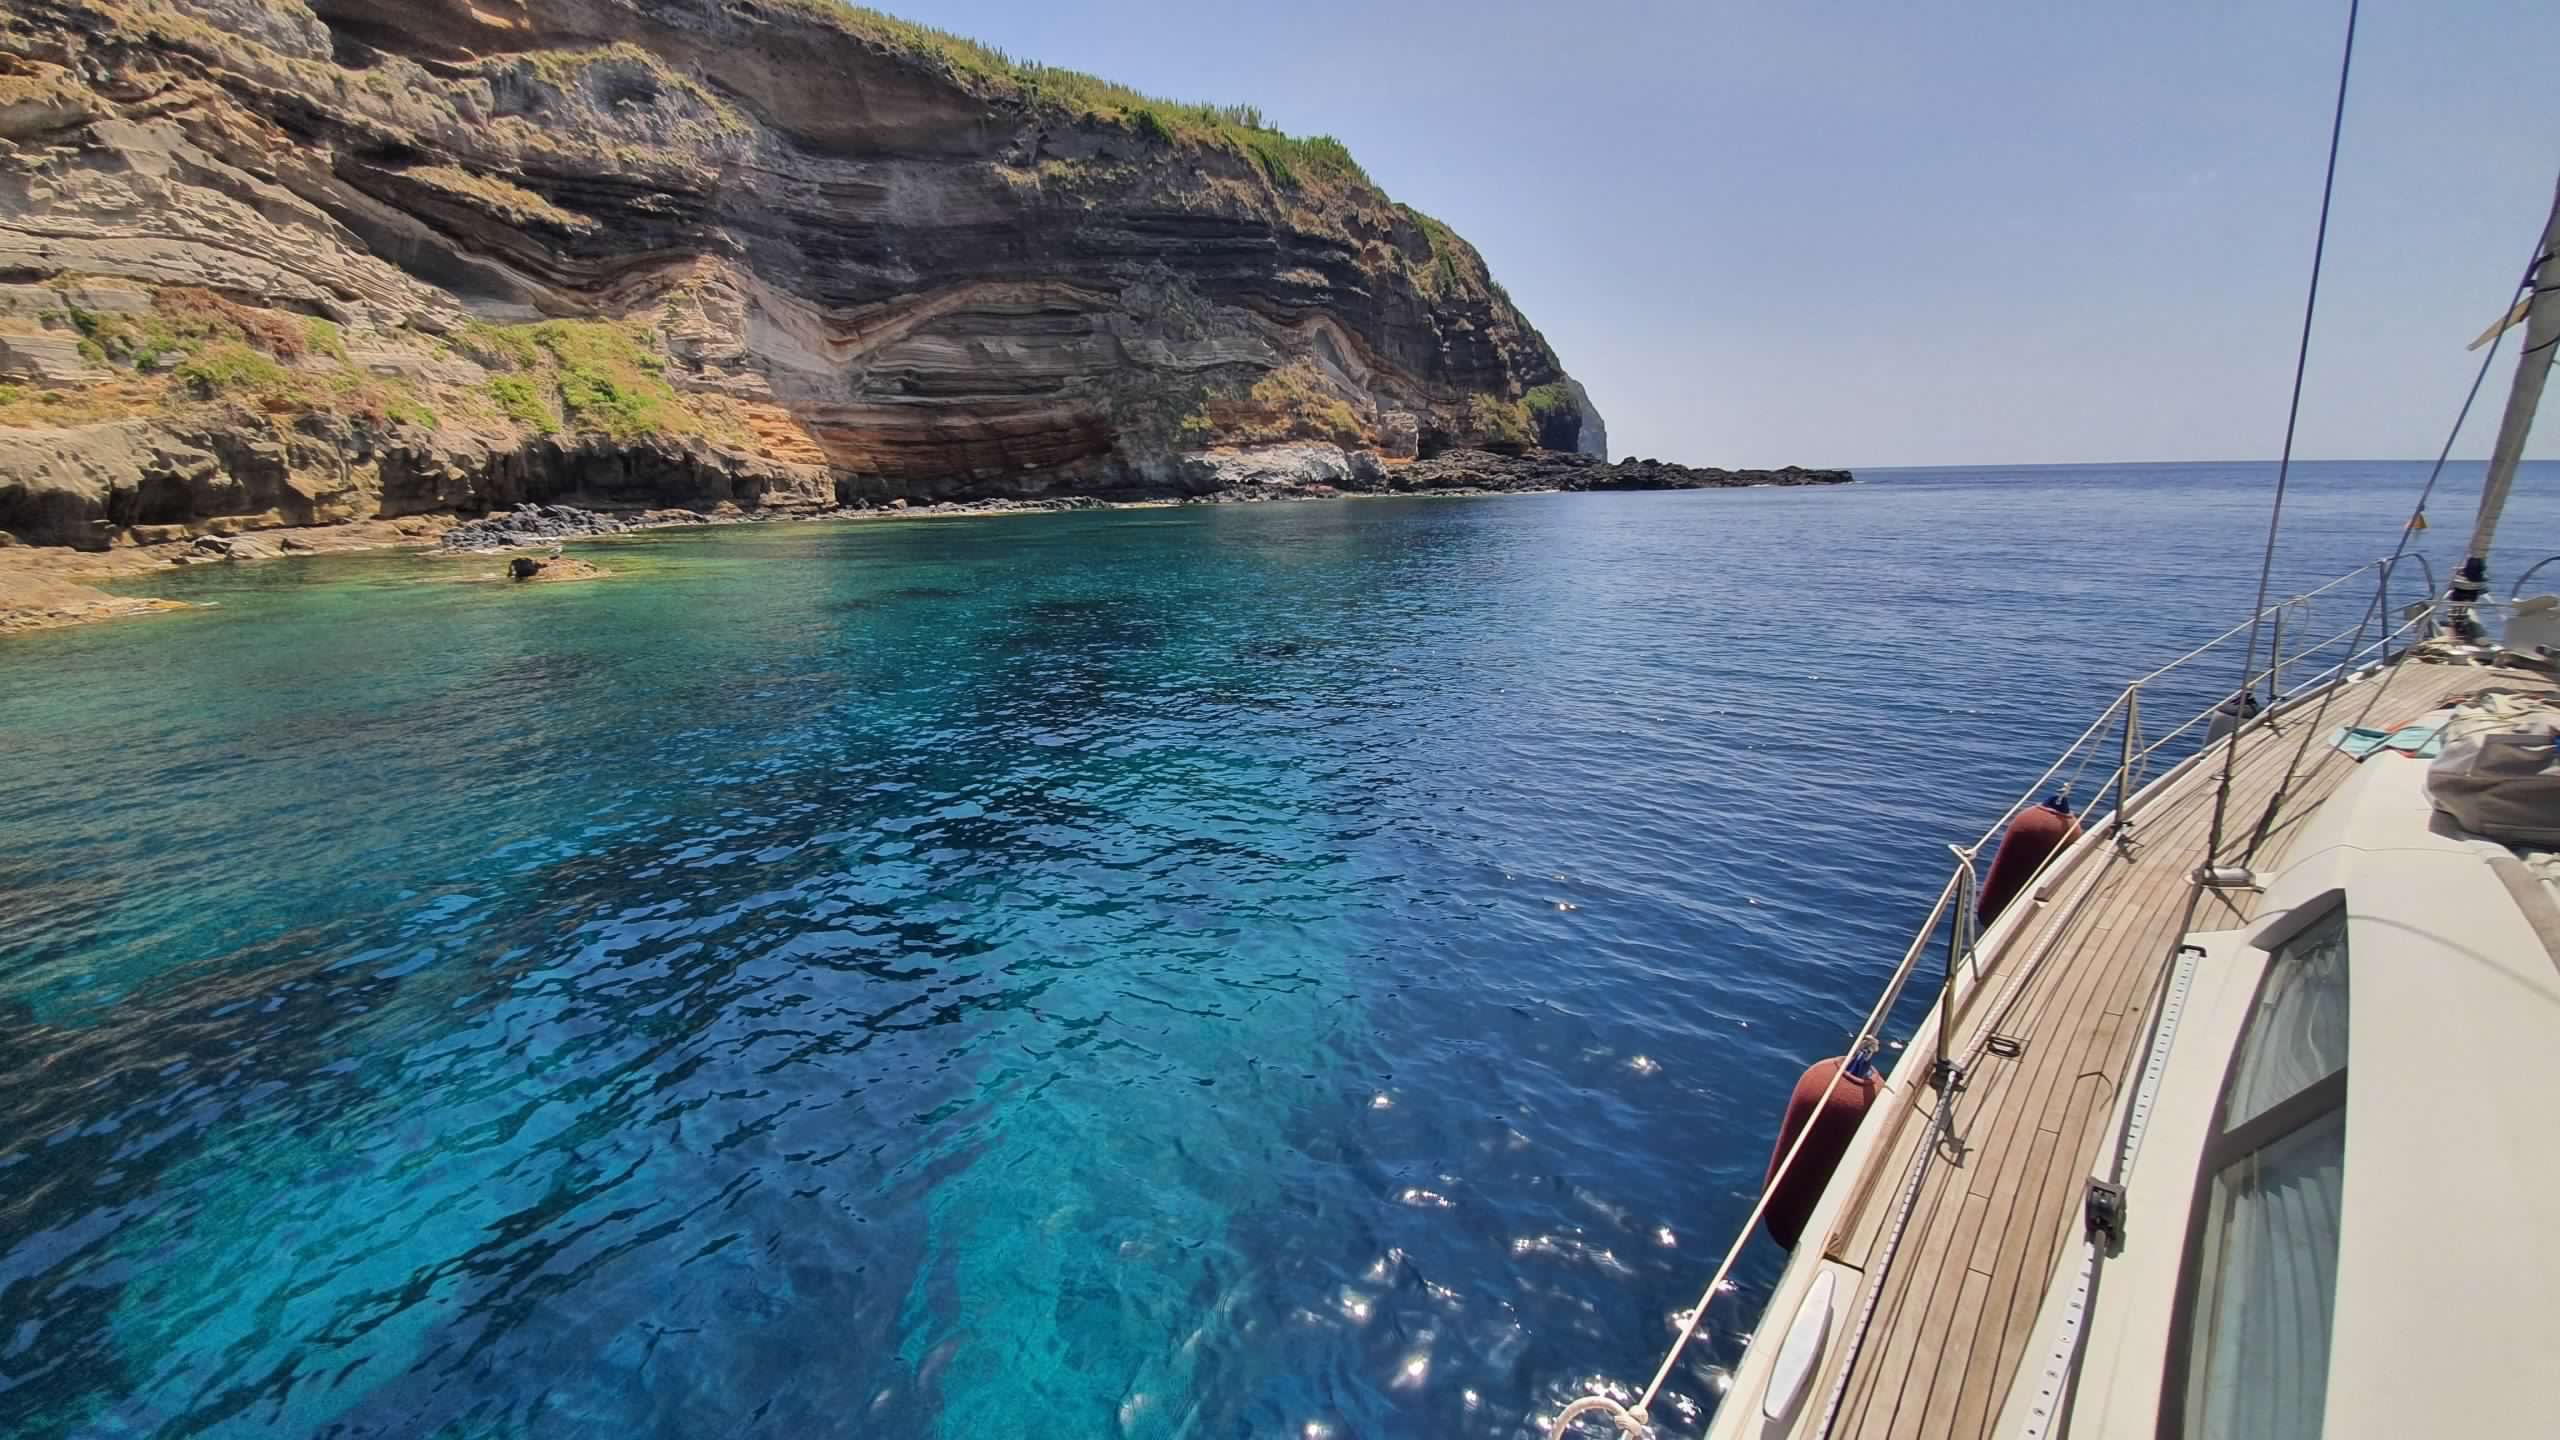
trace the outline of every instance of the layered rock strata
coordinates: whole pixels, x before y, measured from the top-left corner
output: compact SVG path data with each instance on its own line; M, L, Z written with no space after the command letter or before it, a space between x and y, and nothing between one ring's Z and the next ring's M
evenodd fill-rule
M1606 445L1596 409L1462 238L1380 193L1337 144L1284 137L1248 113L1166 105L823 0L15 0L0 17L0 529L32 543L103 545L169 526L304 524L581 498L755 507L1183 492L1208 449L1306 439L1401 460L1466 446L1590 453Z

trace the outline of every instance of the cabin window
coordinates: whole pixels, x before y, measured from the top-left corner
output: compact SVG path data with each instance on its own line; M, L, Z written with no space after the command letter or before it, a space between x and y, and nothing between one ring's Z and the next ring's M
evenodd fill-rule
M2348 1035L2345 916L2341 906L2280 948L2270 966L2242 1036L2227 1085L2222 1123L2225 1132L2245 1125L2345 1068Z
M2346 918L2342 903L2276 949L2229 1069L2206 1146L2178 1300L2185 1345L2174 1347L2161 1433L2192 1439L2318 1437L2322 1430L2335 1293L2344 1149L2348 1003Z

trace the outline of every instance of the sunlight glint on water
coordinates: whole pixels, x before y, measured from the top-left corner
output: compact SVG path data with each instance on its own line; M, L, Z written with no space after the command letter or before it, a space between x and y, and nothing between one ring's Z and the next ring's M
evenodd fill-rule
M2235 619L2252 588L2263 469L2128 468L1889 475L1851 490L1331 504L661 533L594 549L614 579L539 590L414 582L441 562L390 554L174 573L151 589L220 609L9 641L0 658L0 1428L11 1436L1515 1435L1591 1381L1639 1384L1752 1198L1777 1105L1800 1065L1836 1047L1938 883L1943 841L1971 832L2135 672ZM2414 471L2311 466L2289 500L2287 578L2320 578L2387 549ZM1660 1414L1704 1417L1779 1257L1755 1251ZM2519 548L2560 540L2560 473L2529 466L2507 527Z

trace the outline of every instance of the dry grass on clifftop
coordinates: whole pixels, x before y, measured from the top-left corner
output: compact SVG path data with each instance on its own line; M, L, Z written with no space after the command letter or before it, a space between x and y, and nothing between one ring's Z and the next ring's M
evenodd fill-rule
M1341 141L1329 135L1294 137L1269 124L1258 107L1185 102L1150 95L1087 73L1013 58L999 49L950 32L838 0L778 0L783 4L872 44L926 64L979 95L1119 126L1160 144L1224 147L1246 157L1276 186L1286 189L1317 188L1354 189L1378 195L1374 183Z

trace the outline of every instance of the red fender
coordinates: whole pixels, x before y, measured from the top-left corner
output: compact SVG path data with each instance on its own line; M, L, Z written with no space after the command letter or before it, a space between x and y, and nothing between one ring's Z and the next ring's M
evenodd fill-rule
M2052 856L2080 835L2079 821L2049 800L2022 810L2004 832L1989 871L1980 883L1976 905L1977 929L1987 929Z
M1778 1181L1762 1217L1772 1239L1792 1251L1865 1114L1882 1090L1882 1077L1870 1067L1842 1078L1836 1088L1832 1082L1846 1058L1820 1060L1802 1074L1788 1103L1763 1187ZM1778 1179L1778 1166L1809 1123L1813 1131L1782 1180Z

